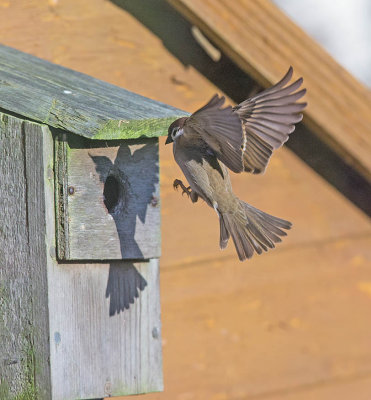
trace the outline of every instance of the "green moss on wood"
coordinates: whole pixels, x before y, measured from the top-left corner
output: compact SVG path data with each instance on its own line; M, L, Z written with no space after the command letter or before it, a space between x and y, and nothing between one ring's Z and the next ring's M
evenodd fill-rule
M138 138L142 136L151 137L166 135L168 126L173 120L188 114L183 111L170 106L144 97L107 83L34 57L4 46L0 46L0 59L7 61L0 64L0 108L7 110L37 122L67 131L84 137L105 140Z
M18 393L11 393L12 377L9 382L0 377L0 400L37 400L37 390L35 384L35 379L37 366L35 354L35 350L33 344L33 340L35 333L35 329L29 322L29 326L24 329L21 340L23 344L21 361L22 379L20 383L21 389ZM10 334L5 325L5 316L9 311L9 296L7 288L3 285L0 285L0 329L1 335L5 335Z
M22 391L15 396L13 400L37 400L37 392L35 380L36 372L36 363L35 350L33 345L34 329L30 327L27 334L25 336L25 346L23 352L24 356L22 360L22 366L24 375L24 379Z
M5 382L0 382L0 399L8 400L10 397L9 391L9 387L7 383Z
M33 335L31 334L32 330L30 329L28 334L24 338L24 342L23 357L21 361L22 365L23 376L23 380L21 383L21 389L18 393L12 394L10 388L11 382L2 381L0 384L0 400L37 400L37 389L35 385L35 379L36 363L35 352L33 346Z
M115 120L109 121L105 124L98 131L92 138L93 139L113 140L118 139L132 139L142 137L155 137L167 135L168 128L171 123L178 118L181 118L180 117L154 118L143 120Z

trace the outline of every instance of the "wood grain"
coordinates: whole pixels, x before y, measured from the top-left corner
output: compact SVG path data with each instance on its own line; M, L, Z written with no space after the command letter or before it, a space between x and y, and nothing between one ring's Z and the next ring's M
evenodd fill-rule
M278 393L272 395L266 396L265 400L330 400L334 399L339 400L348 400L354 397L356 393L357 400L369 400L371 391L371 377L366 375L367 376L341 381L335 381L312 386L299 388L295 391Z
M55 220L53 170L53 137L48 128L13 117L0 114L0 171L2 185L0 207L2 222L0 233L1 266L0 272L0 345L2 350L0 361L0 395L1 399L18 398L30 398L61 400L81 398L87 399L111 395L134 394L162 390L161 328L159 292L159 260L154 259L137 263L123 261L97 264L81 263L60 264L55 257ZM157 159L157 146L154 140L149 140L148 153L144 152L143 162ZM148 141L141 146L132 144L131 149L140 151L148 145Z
M44 137L45 159L45 201L49 206L46 211L46 233L48 280L49 284L48 291L50 353L52 400L81 399L94 399L103 397L153 392L163 390L160 306L159 289L159 259L142 261L104 261L100 263L75 262L63 263L57 261L55 252L56 238L55 206L52 164L46 162L53 153L53 137L49 134ZM95 188L88 197L85 214L90 212L92 224L94 218L98 218L102 208L89 209L89 202L95 202L102 207L103 181L109 171L123 169L130 177L131 191L135 194L138 189L142 196L148 180L152 183L147 189L158 190L158 164L158 145L156 139L142 139L124 142L94 142L69 135L67 163L68 186L75 185L75 196L84 187L73 180L78 178L85 184L92 176ZM89 241L79 244L88 248L79 250L83 258L89 258L92 250L99 258L99 250L106 251L105 243L99 243L99 238L93 228L88 226L92 231ZM98 233L104 238L113 232L102 230ZM136 159L129 166L126 161L130 155ZM157 252L159 247L158 236L153 239ZM150 210L146 216L149 222L152 218ZM155 206L157 215L159 220L159 208ZM120 252L116 258L124 258ZM79 209L83 213L83 204ZM73 241L70 248L74 249Z
M65 170L65 179L59 176L61 190L57 189L58 200L64 211L57 217L64 220L57 223L60 233L58 240L58 254L61 259L78 260L146 259L159 257L161 252L158 144L156 139L138 139L134 141L114 142L83 140L68 135L67 144L62 143L58 146L66 147L66 155L58 163L57 169ZM66 162L65 166L58 165Z
M159 261L155 259L143 263L119 262L92 264L58 264L54 262L49 262L50 295L49 299L50 315L50 333L53 400L80 399L91 399L128 394L136 394L162 390L161 324L160 319L159 286Z
M362 237L339 240L311 246L304 245L289 249L277 249L261 257L253 258L250 263L240 263L233 257L217 257L163 269L162 274L163 330L166 389L164 394L148 395L149 400L160 399L187 398L198 400L211 398L222 399L295 399L306 398L304 393L325 384L335 386L354 381L353 389L358 392L357 380L371 375L370 324L364 319L371 311L370 283L371 279L371 235ZM338 398L324 395L324 399Z
M371 92L361 84L334 60L312 39L299 28L274 5L268 0L249 1L207 0L202 2L195 0L169 0L181 13L197 26L224 52L244 70L265 87L269 86L279 80L292 63L297 77L304 76L304 85L308 90L306 98L308 106L305 112L304 123L369 180L371 179Z
M100 398L106 396L144 393L162 390L162 362L159 284L159 259L139 262L128 262L122 261L95 263L59 263L56 258L55 247L54 186L48 183L45 190L46 203L51 205L47 210L46 224L47 236L50 325L50 353L52 392L53 400ZM50 155L54 143L50 144L51 138L45 137L50 142L45 147ZM51 167L45 164L45 170Z
M45 209L43 181L44 177L42 150L43 127L0 113L0 179L1 183L0 210L1 217L0 238L0 346L1 350L0 363L0 397L5 399L15 396L31 398L37 394L40 399L50 399L51 390L48 340L49 334L47 292L47 282L44 213Z
M33 120L83 136L96 139L123 139L144 137L154 137L166 134L168 127L172 121L187 113L161 103L151 100L80 73L51 63L8 47L0 45L0 108L13 112Z

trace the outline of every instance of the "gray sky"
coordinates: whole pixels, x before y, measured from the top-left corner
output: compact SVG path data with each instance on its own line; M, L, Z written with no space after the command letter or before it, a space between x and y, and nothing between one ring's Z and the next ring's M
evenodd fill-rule
M278 6L309 34L321 44L333 57L362 82L371 88L371 0L273 0Z

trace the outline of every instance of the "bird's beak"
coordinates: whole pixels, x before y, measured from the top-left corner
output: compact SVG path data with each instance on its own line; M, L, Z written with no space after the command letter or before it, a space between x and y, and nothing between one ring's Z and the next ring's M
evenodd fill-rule
M173 141L170 135L169 135L166 140L165 144L168 144L173 142Z

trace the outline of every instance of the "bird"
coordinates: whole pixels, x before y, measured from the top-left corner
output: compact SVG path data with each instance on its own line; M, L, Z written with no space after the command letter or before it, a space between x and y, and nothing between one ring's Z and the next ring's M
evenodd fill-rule
M249 259L255 254L260 254L273 248L292 226L291 222L264 212L241 200L234 194L228 169L235 173L248 172L254 174L263 174L273 152L284 144L295 129L295 124L301 121L303 117L302 112L308 103L297 101L305 95L306 89L301 88L304 78L297 79L292 84L293 69L292 66L278 83L233 107L229 105L224 107L225 97L215 94L208 103L189 116L177 119L169 126L166 144L173 143L174 158L188 182L189 186L184 185L180 179L175 179L173 185L175 189L181 187L182 194L186 194L194 204L200 198L216 211L219 218L220 232L219 247L225 249L231 236L240 262Z

